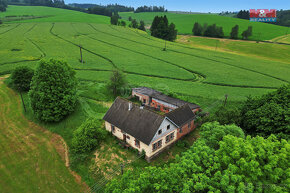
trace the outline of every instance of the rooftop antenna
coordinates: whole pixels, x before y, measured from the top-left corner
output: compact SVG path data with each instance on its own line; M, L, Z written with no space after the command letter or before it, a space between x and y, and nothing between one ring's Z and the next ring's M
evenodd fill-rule
M132 103L130 102L129 101L128 111L131 111L132 107Z

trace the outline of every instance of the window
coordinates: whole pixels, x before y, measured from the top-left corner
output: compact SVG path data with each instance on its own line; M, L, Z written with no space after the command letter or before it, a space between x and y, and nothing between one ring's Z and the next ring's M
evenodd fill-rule
M127 134L127 139L131 139L130 138Z
M168 131L170 129L170 125L168 125L167 128Z
M153 144L153 151L154 151L161 148L162 146L162 140L159 140L159 141Z
M188 123L188 128L191 128L191 122Z
M111 125L111 132L114 133L115 131L115 126Z
M158 132L158 136L159 135L162 133L162 129L161 128Z
M146 103L146 99L143 99L143 103Z
M179 131L181 134L183 132L181 127Z
M136 139L135 140L135 146L139 148L140 148L140 141Z
M166 143L167 143L173 140L174 138L174 132L166 136Z

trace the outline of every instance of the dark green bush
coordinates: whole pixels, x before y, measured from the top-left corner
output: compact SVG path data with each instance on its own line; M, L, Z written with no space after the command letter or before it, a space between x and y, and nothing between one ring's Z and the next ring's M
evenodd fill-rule
M12 72L11 77L11 86L15 89L21 92L29 91L30 87L30 85L32 78L34 74L34 70L30 68L25 66L20 66L22 67L18 67Z
M75 72L67 63L51 59L47 61L42 60L36 70L31 83L31 89L29 93L32 108L37 118L42 121L51 122L56 122L61 120L72 112L74 111L77 99L76 90L77 84L77 80L75 76Z
M91 118L88 118L78 129L75 130L73 134L72 145L72 152L79 154L86 153L88 153L95 149L103 139L105 139L107 132L103 127L102 129L102 121Z

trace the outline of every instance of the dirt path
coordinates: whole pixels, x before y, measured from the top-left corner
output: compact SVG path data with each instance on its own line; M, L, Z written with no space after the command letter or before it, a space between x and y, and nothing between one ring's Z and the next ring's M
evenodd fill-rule
M18 94L7 87L3 82L6 77L0 77L0 188L1 192L84 192L88 190L88 186L81 181L81 177L69 169L69 158L67 145L60 135L54 134L30 121L26 119L22 113L22 106Z

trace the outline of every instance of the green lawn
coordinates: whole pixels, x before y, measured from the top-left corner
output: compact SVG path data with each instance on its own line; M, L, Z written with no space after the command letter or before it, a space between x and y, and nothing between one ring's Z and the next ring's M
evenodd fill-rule
M129 16L130 16L134 19L140 20L144 20L146 24L152 25L151 24L153 20L156 15L167 15L169 22L173 22L176 26L179 34L192 34L192 29L195 22L201 23L202 25L206 23L210 25L211 24L217 24L217 26L222 26L224 31L225 36L229 36L230 33L233 26L239 25L239 34L240 34L250 26L253 26L253 34L249 39L258 40L269 40L279 36L285 35L287 31L287 27L283 27L281 26L263 23L255 22L251 22L247 20L240 19L229 17L222 16L211 14L188 14L166 13L142 13L124 12L119 14L123 19L128 20Z
M80 185L76 183L75 179L66 166L64 161L55 149L55 135L47 131L35 124L27 120L22 113L22 108L19 95L14 92L5 85L1 79L0 82L0 102L1 106L0 111L0 155L0 188L1 192L55 192L83 192Z

